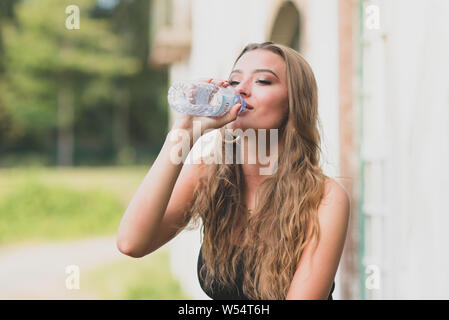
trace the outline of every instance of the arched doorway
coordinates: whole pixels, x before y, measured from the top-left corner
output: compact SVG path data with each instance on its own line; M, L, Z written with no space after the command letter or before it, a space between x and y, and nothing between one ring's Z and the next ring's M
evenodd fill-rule
M280 7L274 21L272 28L270 37L270 41L288 46L298 51L301 51L300 44L300 27L301 23L300 14L296 6L290 1L286 1Z

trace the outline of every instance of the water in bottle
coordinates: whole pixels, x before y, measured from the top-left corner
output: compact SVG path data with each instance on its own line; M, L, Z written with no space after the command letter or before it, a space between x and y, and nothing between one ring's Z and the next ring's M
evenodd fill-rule
M178 81L173 83L168 92L168 101L171 108L179 112L193 115L206 116L220 116L226 114L237 103L241 103L242 106L238 113L243 111L246 107L246 101L231 87L221 87L214 84L201 81Z

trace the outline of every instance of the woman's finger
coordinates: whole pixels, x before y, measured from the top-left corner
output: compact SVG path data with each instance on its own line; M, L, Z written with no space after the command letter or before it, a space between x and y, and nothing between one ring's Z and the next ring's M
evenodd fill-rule
M218 86L225 86L226 81L222 80L212 79L213 80L209 83L212 83Z
M232 107L228 114L231 119L232 119L231 121L235 120L237 118L239 110L241 109L242 105L241 103L238 103Z

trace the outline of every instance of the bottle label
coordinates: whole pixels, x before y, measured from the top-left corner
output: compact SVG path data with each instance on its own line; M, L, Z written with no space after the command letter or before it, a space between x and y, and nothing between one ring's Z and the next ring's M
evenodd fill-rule
M234 98L235 97L231 96L222 95L222 101L221 105L217 111L212 115L215 116L216 116L220 114L223 110L224 109L225 109L229 110L231 106L232 108Z

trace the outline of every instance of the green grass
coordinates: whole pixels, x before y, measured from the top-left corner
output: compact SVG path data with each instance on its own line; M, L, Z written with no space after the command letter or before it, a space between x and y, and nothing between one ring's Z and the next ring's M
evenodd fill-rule
M88 273L85 281L89 291L94 292L98 299L113 300L160 300L169 299L173 300L186 299L191 299L182 290L178 283L171 274L169 267L169 255L167 249L163 248L149 255L139 259L133 259L104 266Z
M129 168L96 168L62 169L41 168L29 169L0 169L0 244L65 239L73 239L115 233L128 203L148 169L141 167Z
M48 168L22 168L0 169L0 246L21 242L43 242L83 238L106 234L115 235L125 208L149 169L149 165L144 167L123 167ZM191 299L182 292L177 281L172 277L169 264L169 255L166 248L161 248L157 252L140 259L129 258L117 263L100 267L90 272L82 281L82 285L93 291L99 299Z

